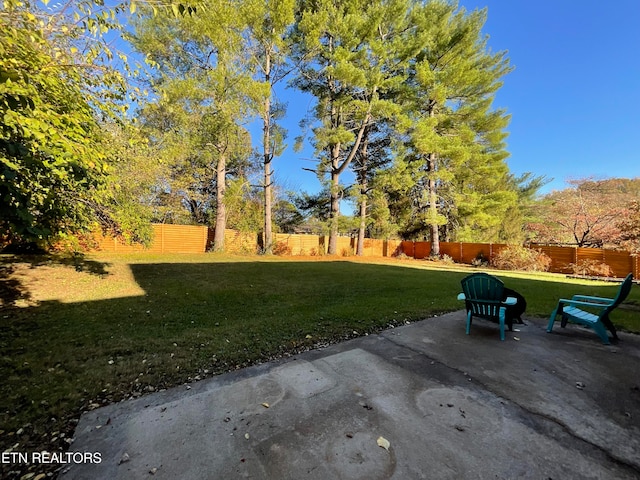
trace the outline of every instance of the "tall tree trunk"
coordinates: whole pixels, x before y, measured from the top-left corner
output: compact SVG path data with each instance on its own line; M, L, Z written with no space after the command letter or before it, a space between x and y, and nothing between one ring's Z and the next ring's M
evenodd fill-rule
M428 155L427 161L427 165L430 175L428 179L428 199L429 203L428 208L428 216L430 223L430 238L431 246L430 257L438 257L440 253L439 227L437 219L438 212L437 201L437 189L435 176L436 166L436 154L432 153Z
M216 170L216 180L217 184L216 195L216 217L214 233L214 251L224 251L224 240L226 225L226 207L225 202L226 180L226 153L222 153L218 160Z
M360 203L359 213L360 219L360 223L358 233L356 256L364 256L364 244L366 225L366 216L367 204L366 189L363 189L361 198Z
M271 162L273 158L273 154L271 150L271 99L269 95L264 101L263 124L263 148L264 170L264 240L263 251L266 255L272 253L272 246L273 242L272 233L272 197ZM265 82L270 84L271 78L271 56L269 52L266 52L265 65Z
M339 167L339 157L341 149L341 144L332 145L331 152L332 163L331 174L330 199L330 210L329 214L330 230L328 249L328 255L337 255L338 220L340 213L339 209L340 203L340 189L339 178L342 171Z
M333 144L330 148L331 160L331 177L330 230L328 254L335 255L337 251L338 221L340 196L339 177L352 162L360 147L365 131L371 120L371 105L370 105L365 117L360 125L354 142L349 151L348 155L344 160L340 161L342 143Z
M273 240L272 225L272 193L271 170L270 162L264 164L264 183L265 181L264 190L264 239L263 252L267 255L272 253Z
M358 177L360 185L359 214L359 226L356 253L357 256L363 256L364 252L364 244L366 225L367 197L367 186L368 150L368 140L369 136L367 132L362 143L361 154L361 160L358 171Z

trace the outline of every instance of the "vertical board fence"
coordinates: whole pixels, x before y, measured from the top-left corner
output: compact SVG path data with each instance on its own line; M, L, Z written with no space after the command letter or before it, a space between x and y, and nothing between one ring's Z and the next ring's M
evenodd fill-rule
M117 253L147 252L152 253L203 253L210 250L213 242L213 230L205 226L196 226L165 224L153 224L154 237L150 246L128 245L118 239L96 235L96 250ZM640 278L640 263L637 256L628 252L604 249L535 245L529 247L545 254L551 258L551 265L549 271L557 273L574 273L573 266L586 261L607 265L614 277L625 277L630 271L636 278ZM430 256L431 246L430 242L421 242L390 240L365 239L363 251L363 256L379 256L388 257L402 255L416 259L424 259ZM276 251L281 254L294 255L323 255L327 253L328 237L305 234L274 234L274 240ZM440 242L440 254L449 256L455 263L471 264L478 259L491 262L498 253L508 245L501 244L463 243L457 242ZM259 234L225 230L225 252L237 254L256 254L261 246ZM337 249L338 255L346 256L355 255L357 239L349 237L338 237Z

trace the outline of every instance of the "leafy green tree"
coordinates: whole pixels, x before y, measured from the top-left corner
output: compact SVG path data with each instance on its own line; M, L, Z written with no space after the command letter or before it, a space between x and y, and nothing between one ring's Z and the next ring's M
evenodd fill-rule
M364 240L368 230L370 236L375 236L388 229L379 229L375 232L369 228L373 223L370 210L371 203L375 208L375 202L370 202L374 199L375 185L375 177L379 171L391 161L390 142L391 130L381 123L368 126L365 131L359 150L354 160L354 169L356 176L356 183L354 187L357 191L357 204L359 223L356 250L356 255L361 256L364 252Z
M305 219L302 214L291 200L286 198L281 198L276 200L274 207L274 222L278 232L285 233L296 233L298 228L302 225Z
M288 59L289 46L287 35L294 21L294 12L295 0L283 0L267 2L263 0L243 0L240 4L246 28L244 38L247 47L246 51L250 53L249 60L254 77L266 87L263 96L257 98L255 107L262 122L262 148L264 213L263 230L264 234L263 245L263 253L271 253L273 242L273 192L272 163L275 157L280 155L283 149L284 131L276 122L284 113L282 105L275 102L273 88L287 76L289 70Z
M340 197L343 193L339 178L350 166L360 149L367 127L375 122L390 118L399 113L398 105L386 94L404 80L398 73L396 51L404 45L402 33L409 13L408 3L404 0L380 1L350 0L311 0L300 2L296 28L295 59L300 65L300 72L294 83L298 88L315 96L317 100L315 115L318 125L313 129L315 149L320 158L319 177L329 176L330 209L329 213L330 229L328 254L336 254Z
M448 223L447 213L455 209L458 217L469 217L475 211L475 219L469 222L470 228L479 223L492 209L515 201L514 193L507 189L496 192L495 188L509 172L504 161L507 155L504 149L505 129L509 119L502 110L491 110L495 93L501 85L500 79L510 70L505 52L491 53L481 32L486 18L486 10L467 13L464 9L455 10L457 5L441 1L432 1L414 9L413 21L416 27L413 38L416 54L411 64L407 93L407 107L413 125L409 132L409 154L402 161L409 163L406 169L413 177L413 198L420 213L415 220L420 224L428 226L432 256L439 255L440 227Z
M254 233L260 231L263 219L262 214L262 201L260 193L257 188L253 187L245 177L229 179L225 202L228 214L227 223L228 228L248 233Z
M194 183L191 191L199 193L199 198L189 194L183 197L190 206L194 200L194 212L209 209L204 204L212 192L215 196L215 220L214 249L224 250L224 233L227 219L226 190L229 171L249 158L249 136L242 124L249 116L251 103L265 96L266 87L253 81L246 67L247 61L242 41L243 21L237 12L235 3L224 0L207 0L191 15L154 14L150 8L135 24L134 45L150 59L156 67L153 86L159 97L153 107L159 114L153 124L157 126L154 141L166 145L166 151L175 161L174 173L178 178L183 164L187 175L181 179Z
M122 112L126 91L124 77L108 64L112 54L100 35L113 27L108 11L95 12L101 4L92 2L77 2L72 10L63 8L41 9L29 1L6 0L0 14L0 115L3 119L0 129L0 197L2 201L0 227L12 242L43 242L58 234L86 229L98 220L105 228L117 226L109 210L100 205L100 191L110 172L110 150L98 117L117 118ZM114 7L112 13L122 7Z
M504 211L502 221L498 229L495 238L492 231L489 239L483 239L483 241L494 241L505 243L520 245L529 240L527 229L527 225L535 220L538 215L538 211L537 207L539 191L542 187L550 181L545 176L536 176L530 172L526 172L518 177L510 173L506 179L508 188L516 192L517 196L517 201L515 205L507 205L506 211Z
M135 125L110 122L102 124L102 129L110 145L105 145L105 151L109 151L110 172L98 194L98 202L110 212L120 236L126 241L148 244L152 241L153 233L151 223L154 218L156 195L158 180L164 176L166 165L157 161L158 155L149 145L140 129Z

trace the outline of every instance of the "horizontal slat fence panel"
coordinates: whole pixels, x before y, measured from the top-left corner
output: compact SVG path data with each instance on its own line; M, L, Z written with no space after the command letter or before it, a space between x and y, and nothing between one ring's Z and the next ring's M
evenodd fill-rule
M257 234L250 232L241 232L229 229L225 229L224 242L225 242L224 251L228 253L239 254L254 254L258 252L258 239ZM210 248L214 247L211 243Z
M117 238L111 237L106 237L101 234L96 234L94 237L96 245L95 250L107 252L118 253L150 252L150 250L138 244L128 245Z
M576 261L584 260L603 261L603 254L604 250L595 248L584 248L579 247L575 248L576 254Z
M105 237L99 234L95 236L98 245L97 250L118 253L134 253L138 252L159 253L201 253L206 250L208 235L208 228L204 226L174 225L165 224L152 224L153 234L153 240L148 248L138 244L129 245L119 239L111 237Z
M205 226L189 226L165 224L154 225L154 228L158 228L160 232L161 242L161 253L169 252L174 253L200 253L206 250L208 234L208 228Z
M431 246L430 242L414 242L413 248L414 254L414 258L420 259L429 258L431 250Z
M146 248L140 245L128 245L116 238L95 234L96 250L118 253L134 253L138 252L159 253L204 253L212 248L213 230L205 226L162 224L153 224L153 240L150 246ZM622 251L588 248L537 245L533 244L529 247L545 254L551 258L551 265L549 271L557 273L574 273L572 265L588 262L607 265L612 276L622 278L631 272L636 279L640 278L640 263L638 256ZM432 243L394 240L364 239L363 256L397 256L401 254L417 259L429 258ZM496 244L440 242L440 254L450 256L455 262L469 264L481 256L485 260L492 261L499 252L508 246L504 244ZM304 234L274 234L274 244L284 243L291 255L326 255L329 237ZM225 251L229 253L246 254L256 254L259 249L259 237L257 233L245 233L227 229L225 233ZM357 239L349 237L337 237L337 255L347 256L355 254Z
M535 246L534 249L543 253L551 258L551 264L549 270L550 272L561 273L574 273L569 264L574 264L576 261L576 249L571 247L549 246Z
M603 250L603 257L602 261L611 268L613 276L619 278L625 277L630 273L634 273L634 278L638 279L638 272L634 270L634 259L638 259L627 252L607 250Z
M400 248L403 254L409 257L415 258L419 258L415 256L414 242L410 241L402 241L400 244Z
M461 254L461 258L460 263L468 264L472 264L476 260L482 259L485 261L489 261L492 257L492 244L468 243L461 243L460 246Z
M460 263L462 258L461 244L457 242L440 242L440 255L446 255L452 258L456 262ZM425 258L429 257L430 254L431 244L430 242L418 242L426 244L424 246L427 250L424 257Z
M284 244L289 249L291 255L318 255L324 253L324 245L322 245L319 236L302 234L284 234L281 233L273 235L277 249L280 244Z
M354 252L354 248L353 239L349 237L338 237L336 247L337 254L343 256L351 256ZM328 245L328 238L327 243Z
M384 245L385 241L377 239L371 239L365 238L363 242L363 256L380 256L384 249ZM354 245L354 250L357 246L357 241Z
M398 256L403 253L402 246L403 241L395 240L386 240L383 244L382 256L387 257L391 257Z

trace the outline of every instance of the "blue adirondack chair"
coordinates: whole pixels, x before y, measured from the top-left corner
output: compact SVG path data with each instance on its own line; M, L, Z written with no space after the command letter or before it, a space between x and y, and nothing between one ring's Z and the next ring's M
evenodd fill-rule
M507 306L516 304L517 299L510 297L503 299L503 295L504 285L502 281L491 275L484 273L475 273L462 279L461 283L463 292L458 295L458 300L464 300L467 312L466 334L470 334L470 327L474 316L500 323L500 337L503 342L505 338L504 325L508 321L510 331L512 319L507 319L506 310Z
M561 327L565 327L568 322L580 324L592 328L600 338L604 344L610 344L610 340L607 332L607 328L612 334L613 339L617 340L617 335L616 330L608 315L620 304L625 300L631 289L633 276L630 272L621 284L616 296L613 298L608 298L579 295L575 295L570 299L560 299L555 309L551 315L546 332L551 332L557 315L561 315Z

